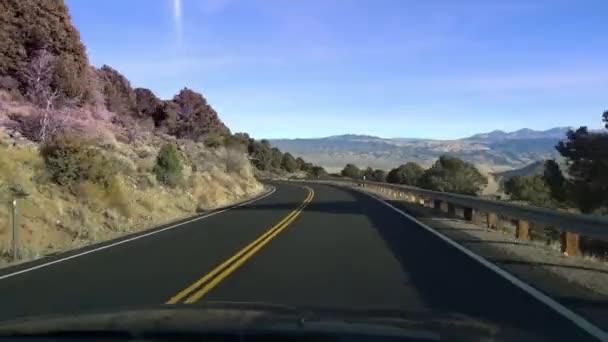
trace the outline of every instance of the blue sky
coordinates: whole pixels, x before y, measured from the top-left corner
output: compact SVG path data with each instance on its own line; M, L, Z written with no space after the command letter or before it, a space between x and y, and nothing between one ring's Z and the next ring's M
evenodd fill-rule
M184 85L203 93L232 131L246 131L256 138L315 137L349 133L396 137L457 138L496 129L515 130L523 127L543 129L559 126L601 127L600 114L608 108L608 1L572 0L521 1L495 0L445 0L441 1L375 0L67 0L74 21L80 32L93 65L112 65L130 79L133 86L149 88L162 98L170 98Z

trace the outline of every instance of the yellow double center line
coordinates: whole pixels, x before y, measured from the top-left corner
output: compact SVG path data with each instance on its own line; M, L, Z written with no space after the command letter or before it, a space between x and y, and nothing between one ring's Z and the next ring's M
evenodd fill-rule
M297 218L304 209L312 200L314 196L314 191L308 187L309 192L308 195L302 204L271 228L255 240L191 285L167 301L166 304L176 304L182 301L187 304L191 304L197 301L206 294L237 269L249 259Z

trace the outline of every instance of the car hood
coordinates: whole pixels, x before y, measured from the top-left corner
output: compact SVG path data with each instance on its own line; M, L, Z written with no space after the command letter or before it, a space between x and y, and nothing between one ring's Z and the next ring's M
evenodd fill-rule
M47 316L0 322L0 337L22 335L40 335L70 332L116 332L132 334L136 336L140 333L160 333L253 332L328 333L392 337L407 337L425 340L445 340L490 341L543 340L538 336L471 318L464 315L427 312L412 312L400 310L339 309L335 308L303 308L261 303L223 302L205 302L194 305L171 305L114 312L100 312L69 316Z

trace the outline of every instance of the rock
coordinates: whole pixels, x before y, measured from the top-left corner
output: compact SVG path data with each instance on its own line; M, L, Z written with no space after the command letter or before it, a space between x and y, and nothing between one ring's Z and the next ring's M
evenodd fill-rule
M105 209L103 213L104 218L105 218L112 221L116 221L119 219L119 215L115 210L111 209Z

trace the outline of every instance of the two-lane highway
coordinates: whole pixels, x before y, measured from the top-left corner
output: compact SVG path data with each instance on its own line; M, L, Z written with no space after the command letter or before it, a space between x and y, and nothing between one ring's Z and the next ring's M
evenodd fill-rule
M192 305L204 301L232 301L263 302L309 308L353 308L375 310L395 310L462 314L491 321L500 325L539 333L554 339L577 341L589 339L590 335L561 314L412 221L378 201L357 191L316 184L298 185L277 183L275 193L258 201L159 233L43 268L1 279L12 270L0 272L0 291L3 295L0 317L4 319L22 316L55 313L77 313L92 310L118 310L126 308L166 305Z

